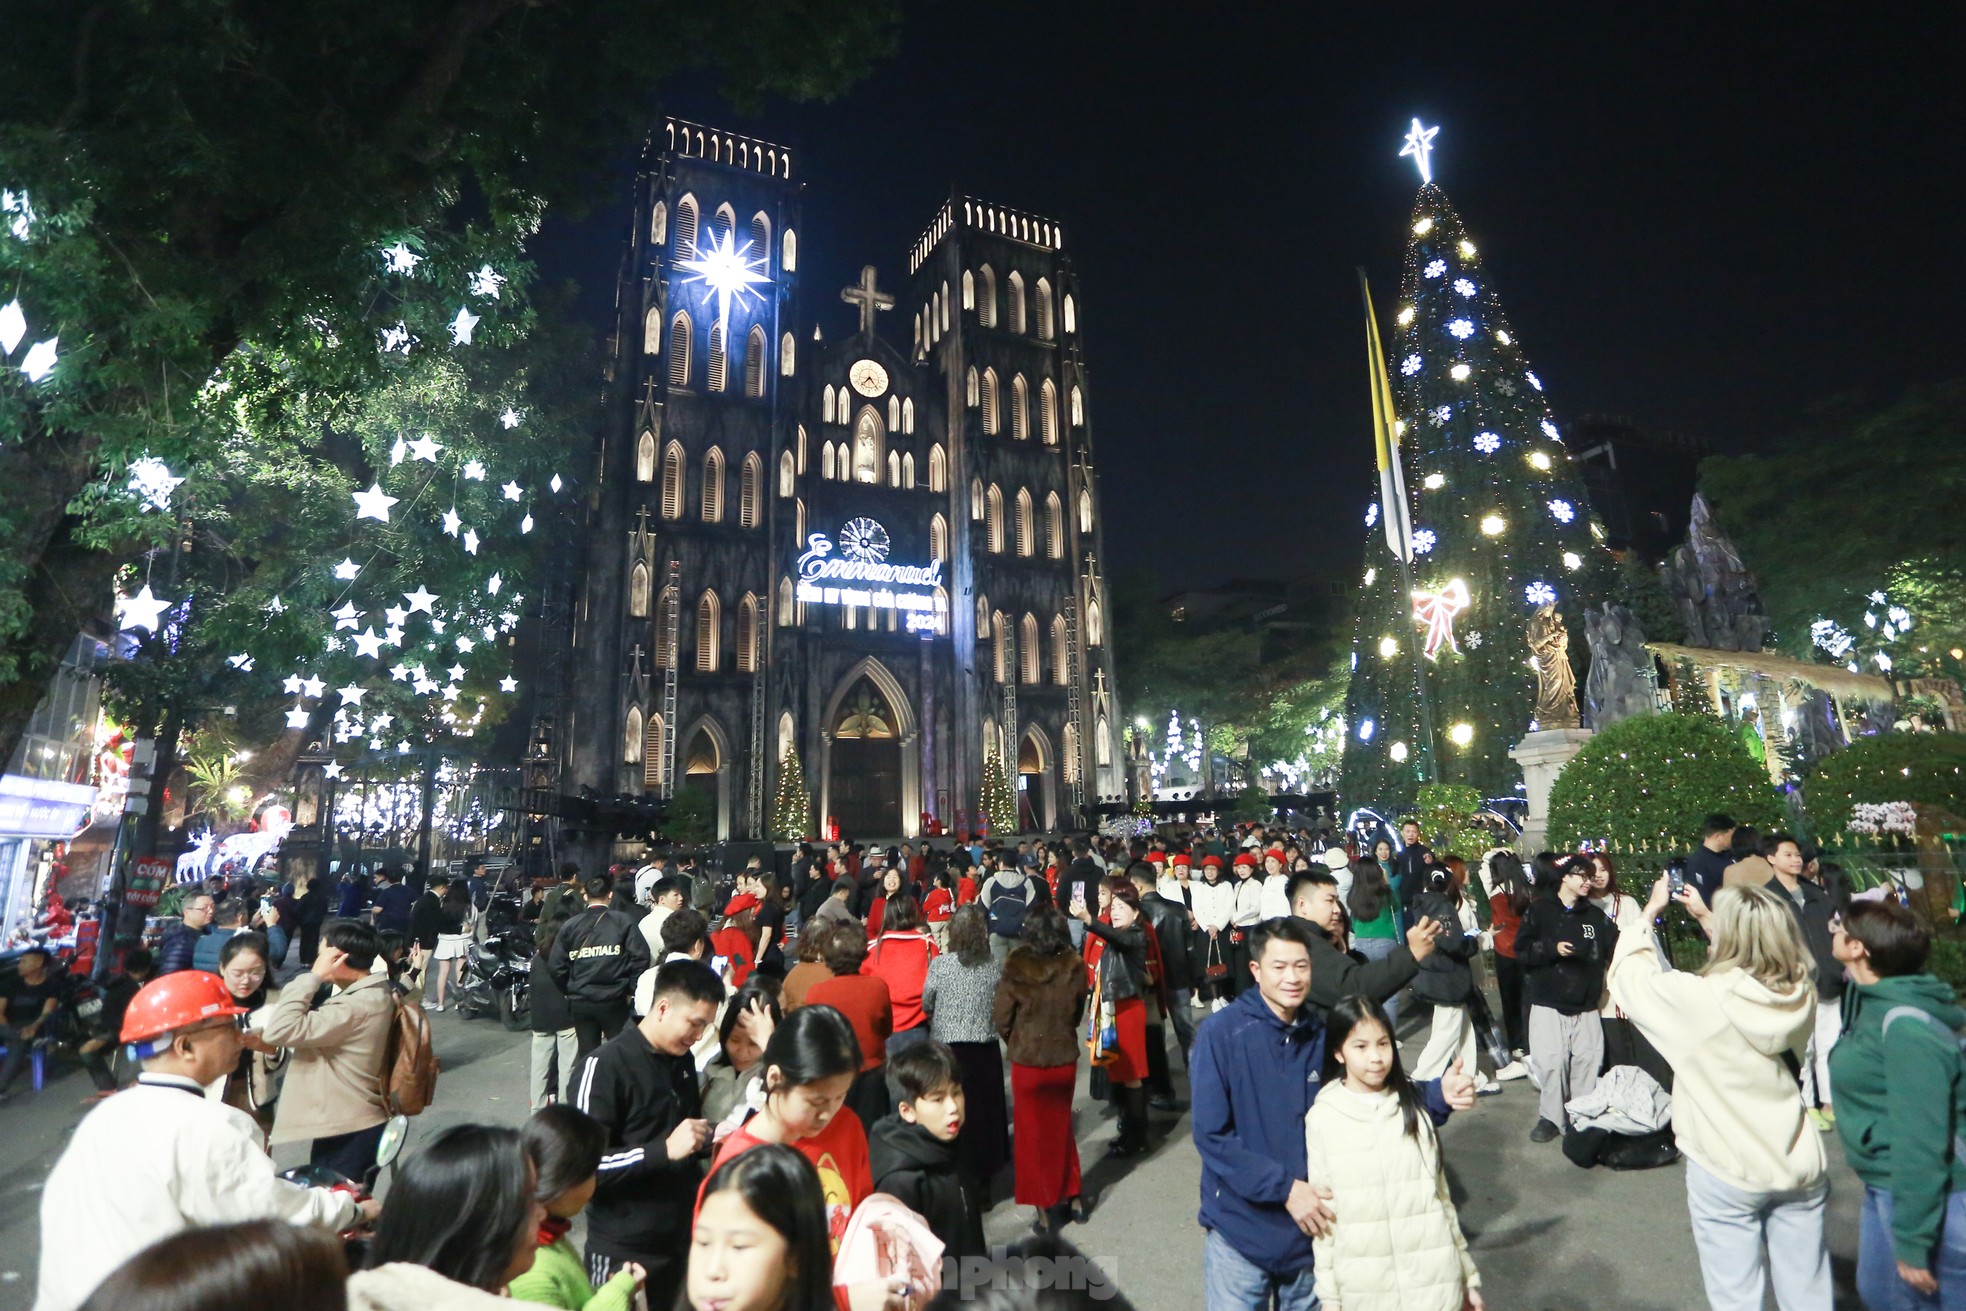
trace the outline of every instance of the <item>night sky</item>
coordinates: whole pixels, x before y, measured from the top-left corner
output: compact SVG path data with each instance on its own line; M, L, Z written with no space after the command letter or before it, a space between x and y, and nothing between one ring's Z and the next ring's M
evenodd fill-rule
M1778 447L1820 402L1848 392L1885 404L1908 386L1957 374L1966 261L1958 248L1958 10L1949 6L1754 7L1755 16L1635 5L1616 17L1553 6L1548 20L1484 5L1182 6L1131 6L1002 0L988 5L911 4L900 52L842 100L739 116L691 87L668 88L668 111L792 145L805 190L804 311L832 336L851 330L853 311L833 295L871 261L887 285L903 282L906 250L950 188L1060 220L1079 273L1110 568L1153 571L1171 590L1239 575L1350 574L1359 558L1373 478L1356 266L1366 266L1382 310L1394 299L1416 172L1396 151L1412 115L1437 125L1434 174L1462 213L1559 416L1612 412L1735 450ZM603 330L628 209L625 171L612 209L546 231L545 268L583 280ZM887 335L906 350L908 319L889 314Z

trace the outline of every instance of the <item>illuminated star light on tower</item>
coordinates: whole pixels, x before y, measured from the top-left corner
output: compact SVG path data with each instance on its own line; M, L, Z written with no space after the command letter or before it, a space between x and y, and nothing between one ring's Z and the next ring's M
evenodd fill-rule
M679 261L679 267L698 275L690 281L703 283L716 294L719 324L727 328L728 310L733 297L741 304L755 294L750 290L754 285L768 283L771 278L761 271L766 261L761 257L754 259L747 254L752 244L748 241L741 247L735 246L733 232L726 230L715 235L709 245L696 244L694 258Z
M1400 157L1413 156L1424 185L1432 182L1430 161L1431 142L1439 130L1438 126L1424 128L1419 118L1414 117L1400 153Z

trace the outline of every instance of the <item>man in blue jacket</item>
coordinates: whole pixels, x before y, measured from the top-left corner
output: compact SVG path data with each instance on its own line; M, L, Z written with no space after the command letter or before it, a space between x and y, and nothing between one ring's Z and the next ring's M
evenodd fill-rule
M1249 941L1254 986L1199 1026L1191 1055L1192 1132L1202 1163L1200 1223L1206 1231L1203 1265L1207 1311L1314 1311L1313 1238L1333 1222L1327 1192L1306 1182L1305 1117L1320 1085L1326 1034L1321 1020L1306 1004L1311 978L1311 927L1297 920L1273 919L1254 926ZM1439 1082L1420 1085L1436 1121L1474 1104L1474 1083L1457 1063Z

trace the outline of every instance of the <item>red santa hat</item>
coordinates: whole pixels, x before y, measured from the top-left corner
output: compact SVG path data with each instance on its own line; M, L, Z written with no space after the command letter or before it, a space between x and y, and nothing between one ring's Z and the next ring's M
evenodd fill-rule
M1236 855L1233 862L1234 866L1238 868L1245 867L1255 867L1258 863L1257 857L1251 852L1243 851Z
M1218 855L1210 854L1203 859L1203 866L1206 868L1210 867L1218 869L1223 868L1223 859Z

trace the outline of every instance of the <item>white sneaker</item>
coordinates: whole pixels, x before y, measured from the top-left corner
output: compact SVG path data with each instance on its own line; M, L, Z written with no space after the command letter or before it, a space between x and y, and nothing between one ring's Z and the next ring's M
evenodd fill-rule
M1496 1071L1494 1077L1498 1081L1509 1081L1526 1077L1529 1072L1527 1067L1521 1060L1516 1060Z
M1198 996L1192 998L1191 1003L1192 1008L1207 1010L1209 1005L1208 1000Z
M1496 1095L1502 1092L1501 1084L1493 1079L1477 1081L1476 1090L1478 1096L1485 1096Z
M1217 998L1211 1004L1211 1013L1216 1013L1225 1009L1228 1003L1225 999Z
M429 1011L434 1011L440 1009L433 1001L426 999L421 1003L422 1008Z

